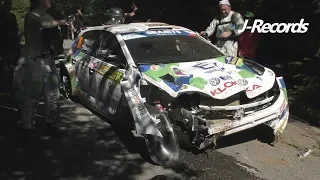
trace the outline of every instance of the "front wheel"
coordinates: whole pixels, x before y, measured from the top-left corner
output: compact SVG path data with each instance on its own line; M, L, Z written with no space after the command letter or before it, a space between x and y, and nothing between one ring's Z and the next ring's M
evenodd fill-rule
M155 162L156 164L165 165L170 165L175 163L179 158L179 145L175 134L173 131L173 129L169 119L166 113L162 112L154 116L161 121L157 124L157 127L161 133L163 137L163 138L156 136L147 135L145 136L146 144L151 160Z

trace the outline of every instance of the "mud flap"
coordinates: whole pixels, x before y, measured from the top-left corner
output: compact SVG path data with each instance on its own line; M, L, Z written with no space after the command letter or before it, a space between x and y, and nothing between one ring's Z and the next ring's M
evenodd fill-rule
M140 80L141 76L139 71L135 68L131 67L126 71L125 76L121 82L120 83L124 94L129 106L129 108L133 116L135 123L137 134L144 135L149 135L158 136L162 138L163 137L161 133L156 126L155 121L154 123L155 117L151 116L146 107L144 103L143 99L140 94L139 85Z

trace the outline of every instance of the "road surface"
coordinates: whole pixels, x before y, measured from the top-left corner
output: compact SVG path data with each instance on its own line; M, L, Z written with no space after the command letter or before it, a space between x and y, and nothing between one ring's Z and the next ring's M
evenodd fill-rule
M0 136L0 165L1 173L0 179L55 179L68 180L79 179L83 180L100 179L137 179L141 180L158 179L165 179L166 176L178 179L201 179L205 180L218 179L275 179L290 180L294 179L315 180L320 179L320 159L319 145L315 139L320 137L319 129L301 123L292 119L289 124L281 141L273 146L261 142L256 139L252 130L239 133L218 141L219 149L203 154L195 155L184 150L181 151L181 162L175 167L167 168L154 165L149 162L144 147L143 139L135 138L133 134L122 132L105 121L99 118L81 105L66 99L61 99L62 125L63 133L61 137L51 137L45 133L42 115L42 103L39 107L39 115L37 121L38 135L27 140L23 137L17 126L17 115L14 103L11 98L5 95L1 95L0 102L1 123ZM312 153L302 160L297 156L303 148L313 149Z

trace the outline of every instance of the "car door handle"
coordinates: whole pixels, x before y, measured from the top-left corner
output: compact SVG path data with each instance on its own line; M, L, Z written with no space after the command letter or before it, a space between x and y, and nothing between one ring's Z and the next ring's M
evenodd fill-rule
M89 73L90 75L94 73L95 71L95 69L91 68L89 68Z

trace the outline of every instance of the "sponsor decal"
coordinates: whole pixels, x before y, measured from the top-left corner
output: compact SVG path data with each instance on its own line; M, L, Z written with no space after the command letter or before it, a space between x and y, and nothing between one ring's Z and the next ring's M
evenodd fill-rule
M260 76L256 76L256 78L262 81L262 78Z
M214 69L203 72L206 73L211 74L211 73L219 71L223 71L225 69L223 68L221 69Z
M188 86L186 85L182 85L181 90L188 89Z
M156 30L154 31L146 31L146 34L151 35L158 35L165 34L163 35L172 34L182 34L182 32L177 30Z
M143 116L144 114L144 109L143 105L139 99L139 97L137 93L133 87L131 90L131 91L133 99L133 104L137 105L137 106L140 116Z
M282 119L285 115L289 109L288 105L287 107L286 105L283 111L280 116L280 119Z
M209 63L211 64L203 62L200 62L195 65L191 67L198 68L205 70L213 69L217 69L218 67L216 63Z
M113 81L116 83L120 83L121 80L123 76L123 73L118 71L115 71L106 78ZM110 69L110 67L102 64L97 70L98 73L104 76L106 72L108 72Z
M151 70L156 71L161 70L159 69L165 68L165 65L163 64L159 65L151 65L150 68Z
M230 81L232 82L228 82L224 83L224 87L222 88L218 88L213 91L209 92L213 95L211 96L215 96L215 95L223 93L225 90L234 86L238 84L237 83L236 81Z
M228 64L232 61L233 57L229 56L225 58L225 63Z
M98 62L94 62L92 66L95 70L98 66Z
M187 74L182 70L178 68L173 67L175 68L172 68L172 72L173 71L175 75L180 76L186 76Z
M261 19L255 19L252 26L248 26L248 20L246 20L242 29L237 32L241 33L243 32L247 29L251 29L251 33L257 32L260 33L290 33L288 32L295 33L306 33L308 30L309 23L304 23L304 19L301 19L299 23L263 23L265 22Z
M287 105L286 100L284 100L280 108L280 113L282 113L286 106Z
M247 86L246 91L250 92L255 90L259 88L261 88L261 86L259 85L252 85L252 87L248 87Z
M209 82L212 86L216 86L220 84L220 79L216 77L212 78L209 80Z
M231 80L234 79L230 76L221 76L220 79L225 80Z
M152 65L150 68L155 71L159 70L161 68L157 65Z
M240 60L240 58L235 57L232 59L233 60L228 63L229 64L236 65L238 60Z
M239 79L238 81L237 79L237 84L241 86L246 86L248 83L249 82L245 79Z

